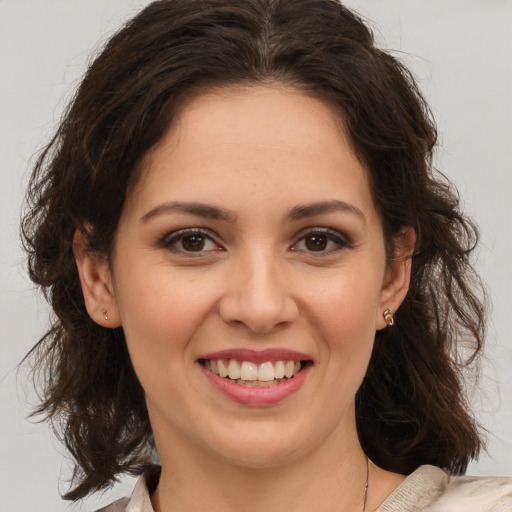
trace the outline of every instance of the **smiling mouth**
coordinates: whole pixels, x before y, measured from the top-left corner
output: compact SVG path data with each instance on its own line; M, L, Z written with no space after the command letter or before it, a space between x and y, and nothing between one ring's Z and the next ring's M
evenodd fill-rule
M239 361L235 359L199 359L198 362L207 370L218 376L232 381L240 385L248 387L265 387L276 386L293 378L308 365L312 364L312 361L307 361L281 360L273 362L269 361L261 363L257 363L249 361Z

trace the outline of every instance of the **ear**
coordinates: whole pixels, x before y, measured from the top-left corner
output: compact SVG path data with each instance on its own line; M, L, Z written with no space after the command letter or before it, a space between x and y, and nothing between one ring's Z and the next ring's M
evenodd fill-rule
M91 318L98 324L104 327L109 328L119 327L121 324L114 292L108 260L105 256L89 250L87 240L86 232L92 228L89 226L82 226L76 230L73 240L73 251L78 271L83 295L87 310Z
M382 329L388 326L384 317L384 311L389 310L394 314L398 309L407 294L410 282L412 258L416 239L416 234L413 228L409 226L404 226L397 235L393 238L394 248L393 256L388 264L380 294L380 303L377 314L376 323L376 329Z

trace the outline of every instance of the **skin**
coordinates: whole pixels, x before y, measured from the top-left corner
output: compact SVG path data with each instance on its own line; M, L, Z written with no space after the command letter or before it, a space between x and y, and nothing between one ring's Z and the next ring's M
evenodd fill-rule
M376 329L385 328L384 309L396 311L408 290L410 259L387 262L381 222L370 193L367 170L355 156L338 119L325 103L283 86L271 85L217 90L189 101L163 138L146 156L141 177L129 194L116 235L115 248L110 261L87 251L79 230L75 238L75 254L88 311L96 322L109 328L122 325L135 370L146 393L149 414L162 465L161 481L151 500L156 512L175 510L249 511L264 510L324 511L359 510L366 477L366 460L356 434L354 397L367 369ZM235 348L283 348L307 353L312 364L300 390L275 405L255 407L239 404L219 393L205 376L196 359L209 352ZM374 510L404 478L370 465L367 510ZM396 255L402 256L413 249L414 232L406 227L396 239ZM178 234L185 228L201 229L202 251L186 250L194 240ZM209 210L191 211L190 203L199 203L227 211L226 218L215 218ZM299 218L289 215L300 206L324 203L324 207ZM176 209L175 202L189 206Z

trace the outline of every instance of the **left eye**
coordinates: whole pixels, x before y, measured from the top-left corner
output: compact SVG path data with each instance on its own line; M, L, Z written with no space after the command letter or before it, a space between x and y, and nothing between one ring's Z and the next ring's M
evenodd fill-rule
M219 246L207 234L200 232L178 232L167 238L164 246L176 252L185 253L200 253L202 252L219 250Z
M314 231L303 235L297 243L293 246L292 250L296 251L297 250L309 252L330 252L338 250L348 245L348 243L339 233L328 231Z

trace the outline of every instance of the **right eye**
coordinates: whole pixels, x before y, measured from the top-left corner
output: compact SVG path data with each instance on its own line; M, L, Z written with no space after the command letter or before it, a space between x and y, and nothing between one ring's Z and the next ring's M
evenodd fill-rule
M202 253L223 250L213 239L210 235L201 230L195 229L187 229L178 231L166 236L162 242L162 246L171 250L177 253L194 253L198 255Z
M329 228L321 227L316 228L312 228L301 234L299 240L290 248L294 251L300 251L321 257L331 255L349 247L349 243L345 237L337 231Z

